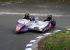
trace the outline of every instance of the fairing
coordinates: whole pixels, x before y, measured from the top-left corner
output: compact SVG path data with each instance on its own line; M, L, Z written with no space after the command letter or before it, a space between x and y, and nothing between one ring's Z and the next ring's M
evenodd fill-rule
M43 31L41 30L48 26L49 22L50 21L43 22L45 21L39 21L35 22L28 28L34 30Z

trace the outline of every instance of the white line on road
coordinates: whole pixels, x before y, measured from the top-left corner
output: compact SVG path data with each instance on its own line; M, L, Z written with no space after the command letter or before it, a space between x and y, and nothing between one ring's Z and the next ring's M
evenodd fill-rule
M27 48L24 50L32 50L32 48Z
M25 47L32 46L32 44L27 44L27 46Z
M66 30L70 30L70 28L69 28Z
M45 36L53 33L44 33L46 34L42 34Z
M38 39L43 37L44 36L39 36L37 37Z
M54 33L61 31L62 30L55 30Z
M37 40L32 40L29 42L35 42Z
M62 15L50 13L46 14L48 13L30 13L30 15L41 16L46 16L50 14L54 16L64 16ZM9 12L0 12L0 15L7 14L12 14L12 15L16 14L20 15L24 15L26 13L21 13Z

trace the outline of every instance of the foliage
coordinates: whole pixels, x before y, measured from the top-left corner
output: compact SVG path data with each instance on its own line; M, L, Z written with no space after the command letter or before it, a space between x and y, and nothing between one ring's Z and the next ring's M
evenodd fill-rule
M65 31L61 31L57 33L49 35L49 36L41 40L38 45L38 49L41 50L70 50L70 31L68 30L63 30Z

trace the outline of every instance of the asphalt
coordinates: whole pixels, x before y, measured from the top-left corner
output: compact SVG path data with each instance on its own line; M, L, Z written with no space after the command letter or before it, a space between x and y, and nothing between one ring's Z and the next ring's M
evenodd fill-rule
M23 4L18 3L20 4L16 4L4 3L6 4L2 3L4 4L0 3L0 12L19 12L23 13L23 12L36 13L45 13L50 14L48 13L55 14L59 15L57 14L62 15L70 15L70 5L57 4L25 4L21 3Z
M18 15L17 13L16 15L4 15L4 14L3 15L0 15L0 50L24 50L26 46L27 43L29 43L29 42L31 39L34 39L36 37L42 34L42 33L39 33L39 32L26 32L27 33L17 34L15 33L15 25L16 25L16 22L19 18L22 18L23 15ZM66 13L66 15L69 13L70 13L69 11L68 12L66 11L67 10L69 9L69 6L68 6L68 9L67 9L67 7L64 9L65 10L64 12L63 11L62 12L59 10L59 12L61 12L64 16L60 16L60 17L54 17L56 19L57 25L56 28L54 29L55 30L55 29L61 29L61 30L65 28L70 28L70 16L65 16L65 13ZM12 11L13 13L14 9L12 10L12 8L11 9L10 8L8 9L6 6L5 8L3 8L3 10L1 12L6 12L6 11L4 11L6 7L8 11L11 12ZM35 8L32 8L32 11L30 11L35 13L34 11L35 11ZM40 17L42 21L42 20L45 19L45 17ZM44 13L47 11L44 12L43 9L41 9L42 10L41 13ZM2 9L2 7L0 7L0 11ZM52 11L55 11L54 7ZM19 12L19 11L16 11L16 12ZM51 30L51 33L53 30ZM50 10L49 11L52 13ZM27 11L28 12L29 9ZM39 12L39 11L37 13ZM4 6L4 5L3 5ZM23 7L24 7L24 6ZM14 8L14 7L13 7ZM15 7L16 8L16 7ZM40 8L39 8L40 9ZM9 9L10 9L10 10ZM36 9L37 10L37 9ZM25 10L24 11L25 11ZM34 10L34 11L33 11ZM57 11L57 10L56 10ZM43 11L43 12L42 11ZM66 11L66 12L65 12ZM58 12L57 12L58 13Z

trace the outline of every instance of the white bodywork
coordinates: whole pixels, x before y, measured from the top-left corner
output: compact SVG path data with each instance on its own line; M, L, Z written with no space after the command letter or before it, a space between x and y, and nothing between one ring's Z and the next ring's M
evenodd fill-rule
M38 22L34 22L29 28L33 28L32 29L35 27L43 28L47 26L49 22L49 21L44 22L42 21L36 21Z
M43 29L48 25L49 21L44 21L46 22L42 21L32 21L25 19L19 19L18 22L27 26L28 26L28 29L30 29L34 30L35 27L39 28L38 29L38 31L42 31L42 29Z
M22 24L26 24L30 22L30 20L23 19L19 19L18 22Z

